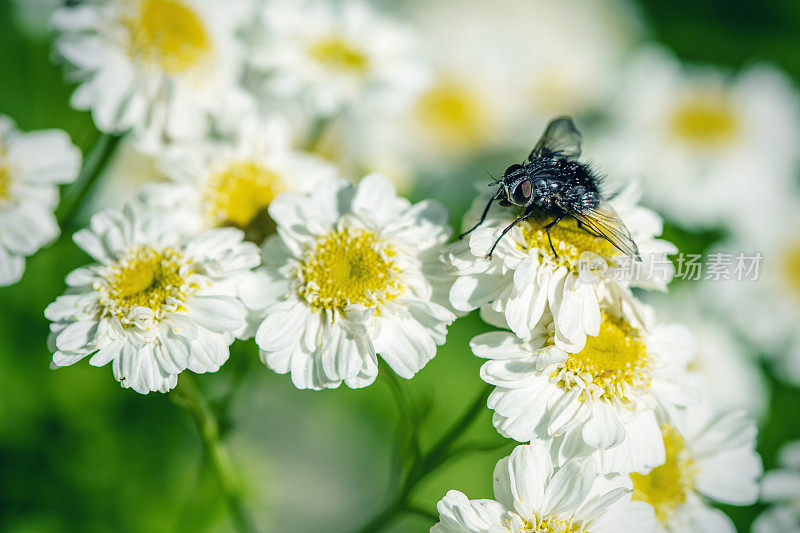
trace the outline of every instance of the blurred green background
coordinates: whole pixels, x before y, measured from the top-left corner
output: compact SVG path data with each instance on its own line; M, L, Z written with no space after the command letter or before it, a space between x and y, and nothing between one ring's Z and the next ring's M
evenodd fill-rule
M64 275L88 259L64 237L30 259L22 283L0 290L0 532L64 531L228 531L232 527L212 473L205 466L196 433L189 417L164 394L141 395L119 388L109 369L80 364L56 371L48 369L50 354L45 343L48 325L41 312L63 289ZM380 380L365 390L299 391L286 376L274 375L258 362L254 343L234 344L230 361L218 374L197 376L201 386L213 400L221 398L234 380L239 380L224 431L245 479L247 505L263 531L349 531L366 522L386 502L396 435L406 436L387 382ZM800 3L795 0L747 0L724 2L716 0L641 1L641 10L653 36L687 60L736 68L757 59L772 61L800 81ZM0 0L0 113L10 115L22 129L64 128L86 153L98 136L88 115L68 108L69 86L51 59L51 47L46 34L20 24L10 0ZM457 321L439 354L413 381L401 383L421 412L427 413L421 424L422 445L429 446L484 387L477 374L481 361L469 353L469 338L488 329L474 313ZM427 478L413 495L415 506L433 514L435 503L449 488L457 488L475 498L491 496L491 473L496 460L512 449L491 427L489 409L485 409L464 442L496 449L464 454ZM800 392L774 381L770 416L760 432L759 448L767 468L773 467L779 444L799 437ZM686 252L701 252L717 234L693 235L669 226L665 235ZM393 531L425 531L432 523L423 516L410 515L395 523ZM725 509L744 532L761 507ZM455 223L466 206L456 197L450 206Z

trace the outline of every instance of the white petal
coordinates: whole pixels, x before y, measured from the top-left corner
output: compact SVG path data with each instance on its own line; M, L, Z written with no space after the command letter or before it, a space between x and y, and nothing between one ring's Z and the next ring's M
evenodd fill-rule
M6 286L11 285L19 281L22 277L25 267L25 259L19 255L11 254L2 246L0 244L0 286Z
M607 402L602 400L597 400L592 403L592 413L590 417L584 425L582 432L583 438L587 445L597 449L607 449L622 443L626 434L625 429L619 418L619 415L615 412L615 408Z
M431 528L431 533L484 532L494 533L502 530L498 528L504 528L502 518L506 511L499 503L491 500L470 500L462 493L451 489L437 505L441 521Z
M66 183L74 180L80 168L81 160L81 154L78 148L72 144L69 137L63 130L39 130L25 133L16 137L9 147L8 157L19 161L26 173L26 180L41 184Z
M408 201L398 197L393 182L383 174L374 173L366 176L360 181L352 202L352 209L354 213L365 212L380 226L384 226L390 222L404 209L408 207Z
M511 494L517 512L523 516L529 516L533 513L542 511L546 503L546 486L550 482L553 469L548 450L543 445L525 445L515 447L508 461L508 469ZM498 481L494 484L497 491Z
M187 300L185 304L190 318L196 321L201 325L213 331L220 332L232 332L241 328L245 323L246 311L242 303L236 298L224 296L200 296L196 295Z
M68 326L60 333L56 339L56 345L59 350L74 352L88 353L94 349L94 340L98 324L96 321L83 321L73 323Z
M694 504L689 510L687 505L681 506L675 511L686 515L680 520L688 525L687 530L693 533L736 533L736 529L732 521L725 513L720 510L709 507L703 504Z
M739 448L734 450L721 451L717 454L697 461L698 473L695 481L697 490L703 494L717 501L734 505L750 505L756 502L759 491L758 480L763 470L760 458L753 448Z
M90 365L99 367L107 364L115 358L119 356L122 348L122 344L126 342L125 340L117 340L98 350L89 361Z
M631 489L624 487L618 487L610 491L587 500L581 507L578 516L583 520L595 520L601 516L615 503L628 494L632 493Z
M595 480L596 472L593 461L586 459L573 459L558 469L550 480L545 491L544 500L542 511L544 515L574 514L577 509L585 500Z
M476 356L491 359L502 359L526 357L531 355L529 351L525 349L523 342L514 335L506 332L495 331L476 336L470 342L470 347Z
M255 339L257 344L261 349L269 352L281 350L292 346L299 343L300 338L303 333L303 326L304 318L298 306L297 310L282 311L269 314L258 328Z
M427 330L415 320L409 318L385 316L381 321L381 326L379 334L375 341L375 349L393 370L402 377L408 379L412 377L432 359L436 352L436 344Z
M581 392L579 388L575 388L565 392L558 396L553 396L551 405L549 406L550 412L547 431L550 436L557 436L587 418L591 411L590 406L584 404L580 397Z

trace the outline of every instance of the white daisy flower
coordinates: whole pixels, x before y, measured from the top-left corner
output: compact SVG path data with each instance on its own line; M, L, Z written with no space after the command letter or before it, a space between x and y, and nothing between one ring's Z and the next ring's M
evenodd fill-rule
M761 484L761 501L772 506L757 517L752 526L752 533L797 533L800 529L800 441L794 441L783 446L778 457L779 468L766 473Z
M442 140L476 146L478 139L485 144L509 139L516 147L524 137L519 130L533 136L529 126L562 114L582 114L606 104L622 65L622 58L634 37L637 24L630 11L620 7L619 3L602 0L588 4L579 0L500 0L490 3L479 0L444 0L412 6L408 14L414 18L445 73L453 71L460 73L460 77L447 79L431 92L428 103L439 100L440 105L430 107L425 117L433 133L440 132ZM531 148L534 141L522 141L522 148ZM467 128L459 128L455 119L460 119ZM492 126L499 126L500 132L492 131Z
M723 263L730 266L726 275L719 280L707 283L705 299L712 304L718 313L730 321L734 330L750 344L750 349L767 357L774 366L776 377L796 385L800 383L800 332L797 327L800 316L800 241L795 230L800 219L797 207L798 195L787 195L774 203L772 215L752 224L750 235L744 234L715 246L709 257L719 257Z
M320 142L319 153L337 163L341 168L376 171L386 174L401 187L410 188L418 175L444 176L458 163L507 144L514 133L510 126L512 113L508 101L496 87L498 77L487 73L480 74L445 66L416 97L402 114L373 114L360 120L340 120L326 131Z
M394 148L387 148L386 152L398 149L402 153L411 155L413 162L421 159L425 167L440 171L457 160L471 157L493 148L507 147L516 137L512 127L519 112L522 89L518 74L508 67L512 50L505 30L515 25L506 15L513 2L503 2L499 5L489 5L484 2L443 0L411 6L407 14L419 28L435 68L435 74L398 124L399 128L378 127L375 134L395 135ZM505 28L499 34L497 28Z
M539 440L553 443L559 463L572 457L592 455L603 473L627 473L649 469L664 462L664 450L659 428L663 422L677 423L678 411L693 400L692 391L683 383L685 369L694 352L693 338L686 328L677 324L657 324L651 319L646 327L604 309L597 336L588 336L584 347L577 351L563 351L554 342L554 323L538 327L526 342L508 331L497 331L476 336L470 344L476 356L491 359L481 367L481 379L496 387L489 397L488 406L495 411L493 423L501 434L521 442Z
M503 17L494 25L488 25L492 32L492 39L506 41L508 49L504 64L512 70L519 86L521 107L517 108L529 125L561 115L583 115L603 108L616 88L616 82L622 70L625 56L636 42L641 24L631 9L623 3L605 0L588 3L580 0L539 0L532 2L521 0L501 0L490 4L481 1L484 12L497 12L494 18ZM482 22L493 15L487 13L477 21ZM498 36L497 28L503 28Z
M346 135L329 136L325 139L327 151L339 157L352 160L363 167L380 170L399 182L409 182L418 174L443 176L457 163L494 149L506 148L519 138L514 129L523 97L520 76L507 66L511 48L505 33L497 34L496 27L507 29L513 23L506 15L509 2L504 2L502 6L489 5L484 2L439 1L419 4L403 13L419 31L434 71L422 90L418 92L405 113L399 115L370 116Z
M294 0L268 3L261 13L258 32L264 39L253 47L252 60L254 67L267 76L266 85L269 92L280 98L302 99L324 115L330 115L347 108L378 110L403 108L424 83L427 71L421 64L413 35L401 25L373 11L368 4L355 0L334 3L317 0Z
M410 120L407 131L408 141L416 143L412 148L414 152L427 159L429 165L435 165L438 161L451 162L456 158L472 157L477 153L499 145L508 135L502 131L508 130L510 113L498 100L490 81L491 75L477 77L475 72L465 72L451 67L442 69L440 73L417 98L407 116Z
M450 490L437 505L441 521L431 528L431 533L498 533L509 531L514 533L535 532L612 532L616 533L629 532L643 533L655 531L656 525L652 508L640 502L631 501L631 482L627 476L617 476L610 480L598 475L592 462L581 459L572 459L560 467L553 465L548 449L540 444L518 445L510 455L497 463L493 475L495 500L488 499L470 500L460 491Z
M356 178L371 173L379 173L390 178L402 195L407 195L412 191L417 179L415 172L417 162L410 153L402 151L401 144L397 143L399 135L405 130L403 124L404 120L401 116L373 114L367 117L342 117L327 124L312 151L315 154L332 163L339 169L342 176Z
M223 114L240 113L252 104L239 85L243 64L243 51L234 34L247 12L247 3L240 0L225 2L210 0L91 0L57 9L50 22L57 31L56 51L70 66L74 77L82 82L70 101L75 108L91 110L96 126L104 132L115 133L131 130L146 149L155 151L163 142L203 137L215 126L214 116L224 122Z
M433 71L402 113L371 113L356 120L337 120L333 127L328 128L320 142L320 151L344 169L358 169L347 173L357 175L377 171L389 176L401 190L409 190L418 176L442 178L460 162L497 148L505 148L519 138L513 128L519 113L517 76L511 76L508 67L508 48L495 29L503 26L499 20L488 23L486 17L490 13L501 13L503 9L478 2L439 1L419 3L401 13L417 29Z
M45 309L45 316L52 321L49 343L54 351L53 367L68 366L91 354L90 365L101 366L111 362L115 377L123 386L144 394L151 391L165 392L176 386L178 374L186 369L199 373L217 371L227 359L234 334L245 327L246 310L235 294L235 277L259 264L257 246L244 242L240 230L228 228L209 231L191 238L179 238L163 229L168 226L155 217L139 217L129 205L123 212L108 209L93 215L89 227L74 234L74 241L97 262L69 273L66 279L68 291Z
M603 135L605 143L597 145L596 159L603 162L606 169L637 179L646 179L646 201L673 220L694 228L707 227L724 223L736 226L743 211L756 211L764 217L772 212L770 188L785 190L797 173L800 157L796 148L800 142L800 105L797 91L784 73L768 65L753 65L733 77L712 68L685 68L667 52L655 49L645 51L632 62L616 105L612 107L614 130Z
M553 255L544 226L549 220L530 219L517 225L501 239L490 261L486 255L500 234L514 219L516 212L510 208L493 205L485 222L462 241L454 244L448 258L456 278L450 293L451 304L458 310L467 311L477 308L503 313L511 329L522 338L530 337L535 328L550 314L554 317L555 343L563 349L581 350L587 335L597 335L600 327L601 306L634 306L629 287L634 286L664 291L675 270L665 256L676 251L672 244L655 238L662 230L662 220L651 210L637 206L638 192L632 184L609 202L621 217L639 248L644 263L634 263L607 241L578 228L574 219L567 217L549 231L558 258ZM465 218L464 229L472 227L486 203L487 198L478 198Z
M742 411L715 412L705 403L691 407L686 412L683 435L673 426L665 424L662 428L666 457L665 463L646 474L631 473L634 488L633 499L649 503L654 508L660 531L699 533L735 533L736 529L730 519L721 511L710 506L708 500L734 505L752 505L758 498L758 480L762 472L761 460L755 449L757 429L755 423Z
M403 13L418 30L435 71L430 81L401 116L368 117L345 134L325 136L326 152L335 154L337 160L353 160L363 168L381 170L400 183L407 183L418 175L448 178L454 166L495 150L507 150L511 147L530 150L538 133L530 128L559 114L587 112L604 103L620 68L621 55L633 34L629 13L610 2L552 1L501 0L489 3L481 0L438 0L401 6Z
M263 252L265 271L258 283L243 284L242 297L250 308L263 308L266 317L255 335L265 364L278 373L290 373L296 387L316 389L338 387L343 381L350 387L363 387L373 382L377 374L377 353L400 377L411 378L435 355L437 346L444 343L447 327L456 317L445 307L449 285L440 257L441 248L450 236L446 210L436 202L426 201L413 205L398 196L387 177L375 174L364 177L356 189L344 180L331 180L308 194L285 193L277 198L268 209L279 233L266 241Z
M25 258L56 238L60 232L54 213L59 198L58 185L75 181L80 170L82 153L73 145L65 132L58 130L46 130L23 132L17 130L13 122L5 116L0 115L0 286L10 285L20 280L25 268Z
M243 230L248 239L259 244L275 229L266 210L273 199L284 191L309 191L321 182L337 176L337 171L333 166L312 155L292 149L290 135L286 124L277 119L264 120L254 119L241 122L236 140L213 143L206 141L177 145L167 150L161 159L160 167L170 179L169 183L151 185L143 189L140 196L145 205L169 214L184 231L191 233L224 226L232 226Z
M718 284L706 282L695 281L674 286L667 294L647 295L646 301L658 309L661 317L668 320L680 320L690 325L696 341L696 356L688 365L690 380L698 390L702 390L716 409L742 409L762 420L767 411L770 397L770 386L759 360L736 335L728 323L720 318L708 302L719 299Z

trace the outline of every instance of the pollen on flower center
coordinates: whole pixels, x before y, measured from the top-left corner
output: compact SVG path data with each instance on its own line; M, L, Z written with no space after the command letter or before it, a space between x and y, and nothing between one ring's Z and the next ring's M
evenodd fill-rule
M415 112L418 121L433 139L448 148L462 148L476 146L486 137L488 130L489 118L478 96L465 85L452 80L443 80L433 86L421 95L417 103Z
M108 283L100 289L105 293L101 301L107 310L126 324L129 313L136 307L145 307L153 311L157 316L163 312L179 310L183 301L197 288L197 284L187 279L193 272L191 264L183 258L179 251L169 248L158 250L148 247L141 247L124 256L111 266L106 277Z
M694 144L714 147L723 145L731 141L739 131L735 113L730 104L724 98L700 97L683 102L673 111L670 127L673 134L681 140Z
M129 53L133 57L158 66L166 72L172 74L181 73L196 67L211 50L211 40L202 20L196 12L180 0L141 0L138 5L138 9L133 15L125 17L123 21L129 32Z
M565 218L550 229L550 238L558 256L557 260L553 255L547 233L543 228L550 221L546 219L530 219L518 225L523 234L524 242L524 249L529 250L533 249L539 250L544 258L573 270L578 269L578 261L584 252L592 252L603 258L607 258L617 254L616 250L608 240L594 235L582 228L578 227L576 219L571 218Z
M314 42L309 51L310 56L318 63L330 69L342 71L353 74L361 74L365 73L369 66L369 59L365 52L361 50L349 43L343 38L334 36L322 39Z
M796 245L796 246L788 250L784 257L783 266L784 275L789 283L794 289L799 296L800 294L800 245Z
M532 520L526 520L522 532L529 533L576 533L582 530L580 523L573 523L572 519L562 520L557 516L553 516L541 519L534 516Z
M275 197L286 188L279 174L266 166L253 161L236 161L211 176L203 194L208 216L214 226L223 226L230 225L242 229L250 240L261 242L270 232L271 222L268 217L267 208Z
M650 382L650 366L646 348L637 331L622 318L603 313L599 334L595 336L588 336L585 346L579 353L571 354L559 369L554 371L551 376L566 390L578 385L589 390L593 397L615 398L624 403L631 401L630 392L646 389Z
M9 200L10 196L11 182L11 177L9 169L7 165L1 162L0 163L0 201Z
M400 273L394 261L396 253L392 247L380 241L373 232L354 229L344 229L331 232L318 240L313 248L307 252L298 268L297 273L302 283L299 293L313 308L342 311L347 305L358 304L368 307L378 307L396 297L402 291L399 279Z
M687 449L684 439L676 429L666 423L662 428L666 453L666 462L662 465L655 468L648 474L632 473L631 478L634 486L633 499L644 501L653 506L657 519L661 522L667 521L672 512L682 503L686 500L687 494L692 490L697 472L691 456Z

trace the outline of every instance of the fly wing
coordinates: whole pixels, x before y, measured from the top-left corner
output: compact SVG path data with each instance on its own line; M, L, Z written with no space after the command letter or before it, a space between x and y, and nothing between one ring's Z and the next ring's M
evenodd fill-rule
M579 212L563 206L559 206L568 214L574 218L586 229L590 232L609 241L613 246L634 260L641 261L638 248L629 231L616 212L607 201L601 200L597 207L583 210Z
M550 122L542 136L537 143L528 158L528 162L544 155L559 155L569 159L578 159L581 154L581 147L582 137L575 126L571 117L559 117Z

